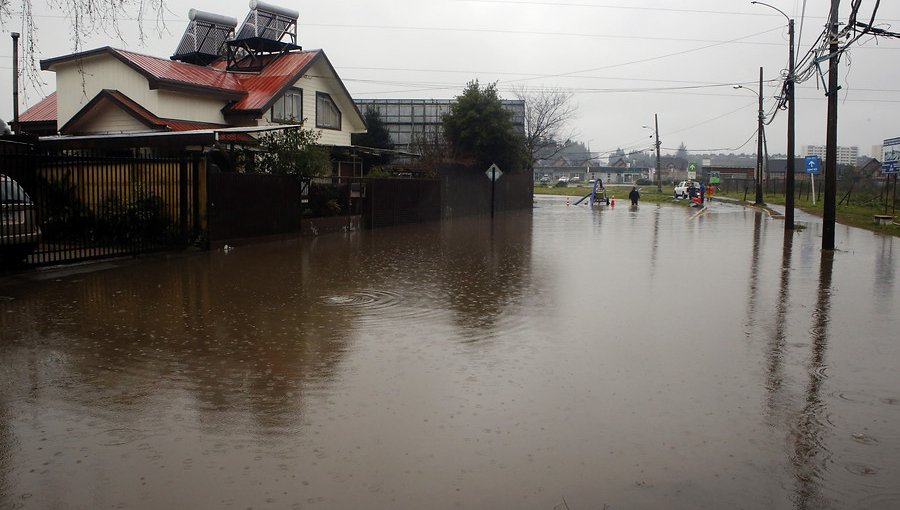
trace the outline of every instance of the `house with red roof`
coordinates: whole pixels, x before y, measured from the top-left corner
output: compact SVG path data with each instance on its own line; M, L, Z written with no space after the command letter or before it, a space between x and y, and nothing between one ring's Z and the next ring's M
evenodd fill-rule
M297 12L255 0L250 0L251 11L238 31L236 18L191 10L189 25L175 54L167 59L110 47L104 47L40 61L41 68L56 73L56 91L23 113L19 120L23 131L39 135L50 135L53 140L144 139L151 133L155 139L179 139L184 146L190 138L164 135L216 134L203 140L252 143L259 132L284 126L300 125L320 132L319 143L344 153L351 148L351 134L366 131L364 118L323 50L303 50L296 42Z

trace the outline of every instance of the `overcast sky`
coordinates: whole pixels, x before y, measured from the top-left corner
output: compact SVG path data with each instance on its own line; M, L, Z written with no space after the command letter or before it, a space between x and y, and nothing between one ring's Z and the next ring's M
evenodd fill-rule
M787 20L774 10L745 1L725 0L336 0L325 2L275 0L268 2L300 11L299 42L305 49L323 48L354 98L453 98L475 77L483 83L496 82L504 97L512 98L512 87L560 87L572 90L579 112L571 124L576 137L598 153L649 148L653 116L658 113L660 138L665 152L674 152L682 142L692 152L754 153L759 67L765 68L765 112L771 112L788 59ZM863 155L884 139L900 136L900 39L861 38L840 63L839 145L857 145ZM150 25L151 38L141 45L133 22L124 22L125 41L99 32L82 49L111 46L167 58L174 52L187 24L189 8L231 16L242 22L249 10L247 0L194 0L190 2L169 2L165 33L158 35ZM825 144L826 102L820 80L814 76L797 88L797 155L805 144ZM798 54L805 55L825 27L830 0L772 0L768 1L797 20ZM39 33L37 50L41 59L68 54L73 50L65 14L48 8L45 2L34 0ZM12 118L10 31L22 31L18 18L7 20L0 49L1 119ZM780 112L767 129L770 155L786 151L786 112ZM882 1L876 20L882 28L900 32L900 2ZM43 72L44 91L26 90L21 99L21 112L55 89L54 74ZM876 0L864 0L860 18L868 20ZM842 1L842 20L847 21L851 1ZM735 90L732 84L742 84L751 90Z

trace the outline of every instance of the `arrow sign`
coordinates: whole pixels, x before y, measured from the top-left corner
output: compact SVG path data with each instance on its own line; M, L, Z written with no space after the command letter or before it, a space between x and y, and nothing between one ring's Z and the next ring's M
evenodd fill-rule
M815 175L819 175L819 157L814 155L812 156L805 156L805 168L807 174Z
M496 164L492 164L486 171L486 176L493 181L495 181L501 177L504 174Z

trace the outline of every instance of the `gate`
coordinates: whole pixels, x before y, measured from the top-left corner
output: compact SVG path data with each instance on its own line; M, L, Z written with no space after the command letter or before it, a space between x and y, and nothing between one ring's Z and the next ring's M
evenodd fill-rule
M6 188L23 190L29 200L22 198L14 205L4 197L3 212L4 229L0 239L0 270L21 266L41 266L137 254L186 245L197 237L201 229L200 160L186 155L175 158L152 158L99 156L80 151L38 152L30 145L2 145L4 166L0 170L7 177ZM16 235L29 231L29 236Z

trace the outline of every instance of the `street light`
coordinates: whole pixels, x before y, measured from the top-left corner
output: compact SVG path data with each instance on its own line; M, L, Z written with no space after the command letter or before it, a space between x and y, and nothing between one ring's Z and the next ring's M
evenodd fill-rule
M763 95L762 91L763 81L763 68L760 67L759 89L758 93L741 85L734 85L733 89L742 89L747 90L758 96L758 129L757 136L758 140L757 157L757 165L755 179L755 205L764 205L762 190L762 142L764 126Z
M795 177L794 173L795 145L795 103L794 99L795 73L794 32L794 20L787 15L783 11L772 5L754 0L750 4L758 4L771 8L783 15L788 20L789 38L789 62L788 75L785 82L785 91L788 104L787 163L785 182L785 230L794 230L794 197Z
M662 193L661 183L660 166L660 144L658 130L658 114L654 114L654 128L653 128L655 136L656 164L656 176L658 192ZM644 125L643 128L649 128L649 126Z

